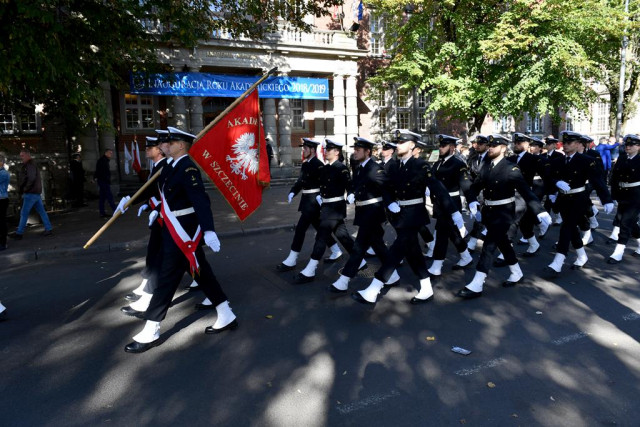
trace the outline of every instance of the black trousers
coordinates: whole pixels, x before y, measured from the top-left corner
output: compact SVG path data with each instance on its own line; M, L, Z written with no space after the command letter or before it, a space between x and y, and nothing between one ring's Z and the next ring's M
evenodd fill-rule
M484 238L484 242L481 254L476 267L477 271L488 274L492 266L496 249L499 249L504 256L505 260L508 265L515 265L518 261L516 255L508 235L508 231L512 224L507 223L491 223L487 225L487 233Z
M318 232L319 226L319 216L312 217L303 213L300 217L295 229L293 241L291 246L291 250L295 252L300 252L302 248L306 233L309 227L309 226L313 226L317 233ZM330 235L327 240L327 244L329 247L333 246L336 242L334 238Z
M145 320L161 321L165 318L174 295L183 276L190 266L187 259L174 242L165 226L162 232L163 241L161 255L158 260L160 265L158 276L157 286L145 315ZM215 276L211 267L205 257L203 247L199 246L195 253L200 267L200 286L207 298L209 298L215 306L228 300Z
M478 239L483 239L484 237L482 234L483 227L482 223L480 223L474 220L472 228L470 232L469 231L469 236Z
M8 198L0 199L0 246L6 246L7 240L7 230L6 215L8 207L9 200Z
M349 234L343 219L326 219L321 221L320 221L316 236L316 238L311 256L311 259L320 260L326 248L331 242L335 242L332 236L332 232L335 237L350 255L353 249L354 241Z
M632 202L626 201L619 201L616 215L616 219L619 223L620 230L617 243L620 244L626 245L631 237L636 238L640 238L640 227L638 223L640 212L640 204L637 200Z
M348 260L343 269L342 274L347 277L352 278L356 276L360 264L364 258L365 254L369 247L372 247L380 261L384 263L388 257L389 251L384 242L384 230L381 224L367 224L359 227L357 236Z
M579 203L571 204L563 201L560 211L563 221L560 228L559 236L557 246L557 252L566 256L568 252L570 243L576 249L582 248L583 246L582 240L580 235L579 224L585 220L584 205Z
M428 224L424 224L419 230L419 233L425 243L426 244L427 244L434 240L433 234L430 231L427 225Z
M388 280L403 258L406 258L409 265L416 276L421 280L430 276L420 247L418 239L418 232L420 227L404 228L396 229L397 237L389 249L389 255L385 261L375 274L376 278L384 283Z
M453 243L458 253L460 253L467 249L467 244L462 237L459 230L455 225L451 217L446 217L444 218L437 218L435 228L436 232L436 239L433 256L433 260L444 260L447 252L449 239Z
M536 216L533 211L527 208L519 223L520 229L524 238L528 239L534 236L534 229L535 225L539 222Z

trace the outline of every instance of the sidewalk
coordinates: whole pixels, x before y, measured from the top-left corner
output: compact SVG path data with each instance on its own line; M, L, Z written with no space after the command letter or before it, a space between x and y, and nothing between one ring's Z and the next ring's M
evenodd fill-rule
M28 227L22 240L18 241L8 238L8 250L0 252L0 264L11 265L43 259L75 256L83 254L126 250L146 247L149 232L148 227L148 213L143 213L142 217L137 217L138 205L132 207L103 233L94 244L85 250L83 246L106 222L99 217L97 205L98 200L90 201L88 207L65 213L54 214L50 216L53 227L53 235L45 237L40 235L43 230L41 223ZM264 191L262 204L245 222L240 222L231 208L217 190L209 190L216 231L220 239L251 234L270 232L281 229L293 228L298 219L297 209L299 201L298 195L289 206L286 198L291 186L283 185L270 188ZM10 224L9 233L16 230Z

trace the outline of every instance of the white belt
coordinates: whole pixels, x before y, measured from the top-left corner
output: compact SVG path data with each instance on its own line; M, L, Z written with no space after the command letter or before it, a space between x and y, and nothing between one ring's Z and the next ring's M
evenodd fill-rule
M192 207L190 208L183 209L181 210L173 211L173 214L177 217L187 215L195 212L194 208Z
M450 192L449 195L449 196L453 197L455 196L459 196L460 194L460 192L458 191L454 192Z
M311 194L320 192L320 189L318 188L314 189L312 189L302 190L302 193L305 194Z
M537 180L542 180L542 177L537 175L532 179Z
M418 198L416 199L404 200L400 200L397 202L399 206L407 206L419 204L424 203L424 199L422 198Z
M508 204L516 201L515 197L510 197L510 198L498 200L489 200L485 199L483 203L487 206L496 206Z
M583 186L578 188L573 188L567 191L563 191L561 190L559 191L563 194L574 194L582 192L586 190L586 188L587 187Z
M356 201L355 203L357 207L364 206L381 202L383 201L382 197L377 197L379 198L374 198L363 201Z
M345 201L344 196L340 197L326 198L322 198L322 202L325 203L330 203L334 202Z
M629 183L625 182L620 182L619 184L620 188L628 188L640 186L640 181L638 181L636 182Z

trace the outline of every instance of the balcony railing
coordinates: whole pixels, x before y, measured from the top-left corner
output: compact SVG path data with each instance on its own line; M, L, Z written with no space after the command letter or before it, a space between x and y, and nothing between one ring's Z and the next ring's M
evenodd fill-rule
M290 44L309 45L319 45L328 46L333 44L336 31L314 29L309 32L305 32L294 28L289 28L281 24L278 28L278 32L265 34L263 41L268 42L274 42ZM255 41L245 36L232 36L228 30L217 30L212 33L212 39L224 40L247 41Z

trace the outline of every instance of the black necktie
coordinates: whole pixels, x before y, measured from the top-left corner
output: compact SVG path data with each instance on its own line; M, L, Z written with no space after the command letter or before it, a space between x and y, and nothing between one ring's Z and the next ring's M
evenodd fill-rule
M569 155L566 159L566 164L570 164L569 163L571 159L571 158Z
M492 162L490 162L489 167L489 171L490 173L493 168L494 166L494 163Z

